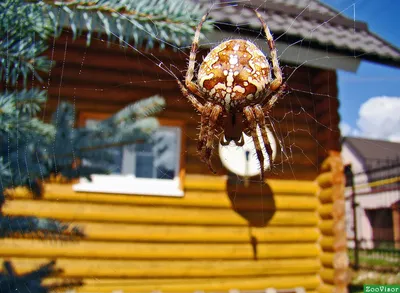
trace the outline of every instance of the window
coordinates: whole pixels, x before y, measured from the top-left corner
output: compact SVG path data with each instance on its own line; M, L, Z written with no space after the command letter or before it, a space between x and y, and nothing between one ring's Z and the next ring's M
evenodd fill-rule
M82 178L79 183L73 186L74 191L128 194L143 194L159 196L183 196L182 181L184 172L183 163L183 148L184 144L182 134L183 122L160 119L160 126L149 141L145 143L134 144L117 147L112 148L115 159L115 164L110 175L92 175L92 181ZM108 117L105 115L95 115L85 114L81 120L81 125L87 125Z

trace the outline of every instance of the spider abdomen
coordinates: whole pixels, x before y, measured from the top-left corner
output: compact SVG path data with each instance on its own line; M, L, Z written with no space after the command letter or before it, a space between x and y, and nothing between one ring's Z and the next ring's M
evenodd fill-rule
M250 104L259 102L266 95L271 78L270 66L266 57L257 46L249 41L238 39L234 39L223 42L210 51L200 66L198 73L198 82L199 90L204 94L205 98L224 107L228 111L233 108L238 110Z

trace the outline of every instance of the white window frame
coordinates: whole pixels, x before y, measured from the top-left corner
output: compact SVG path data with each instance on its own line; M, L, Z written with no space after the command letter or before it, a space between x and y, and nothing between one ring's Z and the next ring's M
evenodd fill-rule
M113 174L108 175L102 174L93 174L91 177L91 181L85 178L81 178L79 182L73 186L73 190L77 192L109 193L116 194L148 195L153 196L184 197L183 185L184 167L183 155L184 139L183 131L184 126L182 122L178 121L159 119L160 125L162 127L178 127L177 158L177 166L175 172L175 177L171 179L145 178L139 178L132 174L127 175ZM80 125L85 125L85 121L89 119L97 120L104 119L111 115L107 115L84 113L80 119Z

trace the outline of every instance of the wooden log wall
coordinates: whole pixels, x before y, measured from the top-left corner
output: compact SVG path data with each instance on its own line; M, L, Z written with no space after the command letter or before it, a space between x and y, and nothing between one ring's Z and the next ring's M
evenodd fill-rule
M83 229L85 236L82 240L64 241L53 239L44 240L37 236L0 239L0 260L10 259L18 273L25 273L50 260L55 259L58 267L64 270L62 274L46 280L46 284L63 279L83 279L85 285L76 291L104 293L119 290L126 292L151 292L157 290L164 292L194 292L199 290L225 292L231 289L258 290L273 287L279 289L302 287L308 292L316 292L321 286L320 272L321 266L320 232L318 211L317 184L313 181L279 180L268 180L266 186L246 189L227 187L226 177L213 176L187 175L184 186L186 195L182 198L173 198L149 196L86 193L73 192L71 185L46 184L43 199L33 199L25 189L14 190L2 211L8 215L32 215L42 217L51 217L77 225Z
M316 114L316 118L318 122L317 127L317 139L319 143L318 148L318 158L319 162L323 162L329 155L329 151L341 151L341 135L339 127L340 120L339 109L340 104L338 98L338 87L332 85L337 85L337 71L329 70L322 72L314 78L313 83L316 87L313 93L317 96L315 106Z
M321 257L322 267L320 274L323 283L317 290L322 293L346 293L349 281L349 273L348 269L349 263L347 248L345 214L345 202L344 195L345 181L342 161L339 152L331 151L329 156L323 163L321 168L322 172L317 178L317 182L319 186L318 196L319 200L319 209L320 223L319 225L322 236L320 242L322 253Z
M130 103L155 94L162 95L166 100L167 106L159 117L185 121L186 151L186 173L210 175L208 168L200 161L196 151L196 145L200 117L183 97L172 75L163 69L172 70L175 75L183 79L187 67L188 51L156 50L148 51L142 50L124 49L115 44L109 44L103 39L94 39L90 47L86 47L86 39L73 40L70 34L63 34L49 50L47 54L49 58L55 61L56 65L44 79L44 87L48 89L50 96L42 116L48 119L62 99L74 104L78 115L89 112L94 113L114 113ZM326 104L336 100L337 89L335 72L303 66L282 65L289 87L287 95L278 102L271 115L275 124L276 134L281 139L286 154L279 153L274 171L269 174L269 178L312 180L318 175L320 163L327 155L330 145L325 138L330 135L332 128L335 132L338 127L337 108ZM214 163L220 175L226 174L217 154L214 157ZM200 62L206 51L202 51L198 55ZM338 136L328 141L338 144ZM329 122L328 129L322 126ZM39 85L37 81L32 85Z

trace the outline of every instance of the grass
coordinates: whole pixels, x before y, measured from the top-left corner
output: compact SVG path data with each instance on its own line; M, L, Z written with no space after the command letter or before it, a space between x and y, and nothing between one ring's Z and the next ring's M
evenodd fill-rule
M351 284L353 285L374 284L382 284L386 285L391 284L400 284L400 272L396 273L384 273L368 270L360 270L358 271L353 271L352 274L352 279Z
M379 250L377 251L373 251L359 250L359 262L360 266L366 265L367 266L377 266L389 268L396 268L400 267L400 253L395 251L391 252L390 250L386 251ZM354 263L354 252L351 250L349 250L349 258L351 263Z
M400 252L395 250L387 249L379 249L375 250L359 250L359 264L361 269L357 271L352 271L352 278L351 285L356 286L361 286L364 284L400 284L400 273L399 269L400 265ZM354 264L354 251L349 249L349 256L350 262Z

